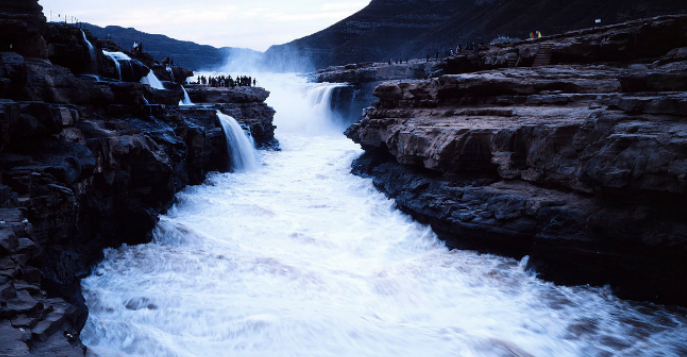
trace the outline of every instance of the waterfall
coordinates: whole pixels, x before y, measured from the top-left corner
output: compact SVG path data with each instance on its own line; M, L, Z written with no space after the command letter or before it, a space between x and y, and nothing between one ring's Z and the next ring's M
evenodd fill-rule
M152 70L150 70L150 71L146 77L142 78L140 82L143 84L147 84L151 86L153 88L161 90L165 90L166 89L159 79L156 76Z
M319 83L308 83L306 78L291 74L260 74L259 79L272 94L267 100L269 105L280 109L275 116L275 122L280 132L295 133L310 135L340 135L345 129L337 118L331 107L332 97L335 88L345 85L343 84Z
M204 184L184 189L153 231L153 243L106 249L100 262L80 284L89 315L81 336L90 354L105 357L275 356L330 357L480 356L484 357L541 356L571 357L584 356L684 356L687 331L687 309L624 301L613 296L609 288L567 287L543 281L525 269L527 262L488 254L448 249L428 225L420 224L396 208L396 202L377 190L372 179L351 175L351 162L363 153L360 146L341 135L308 135L297 128L310 128L313 124L335 126L330 118L314 118L312 105L327 99L329 85L308 84L299 76L265 74L256 77L273 93L268 99L275 108L281 151L262 151L260 169L239 174L212 173ZM217 112L234 153L245 152L251 161L254 150L238 124L231 118ZM320 105L321 114L332 115Z
M257 169L260 165L258 158L258 154L254 144L252 138L247 137L243 130L236 120L232 117L217 111L217 115L225 133L227 140L227 145L231 154L232 164L235 171L251 171Z
M184 94L184 99L179 102L179 105L188 105L186 106L194 105L194 104L190 98L190 97L188 94L188 93L182 85L181 87Z
M97 72L97 68L96 63L97 62L95 49L91 42L88 39L84 31L82 30L81 30L83 37L83 38L89 49L90 59L91 59L90 66L90 71L95 74Z
M102 51L104 55L111 59L114 63L116 67L118 74L119 80L122 81L122 75L121 66L119 62L120 60L123 61L130 62L131 58L127 55L124 53L120 52L116 52Z

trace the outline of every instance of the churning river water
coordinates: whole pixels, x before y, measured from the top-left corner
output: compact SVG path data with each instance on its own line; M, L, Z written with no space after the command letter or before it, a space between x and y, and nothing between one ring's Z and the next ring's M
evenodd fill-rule
M104 356L478 356L687 356L687 319L684 310L618 300L605 289L555 286L524 270L525 262L467 251L449 251L428 227L417 223L394 207L394 203L376 190L370 180L350 175L350 162L362 153L360 148L335 130L325 130L331 117L324 104L332 86L309 85L290 78L290 84L272 88L271 104L284 114L277 114L278 136L283 152L261 152L261 167L243 172L211 175L203 186L191 187L178 194L178 203L160 220L152 243L106 250L104 260L83 283L83 290L91 315L81 336L93 355ZM309 123L323 130L303 130ZM303 107L300 113L284 106Z

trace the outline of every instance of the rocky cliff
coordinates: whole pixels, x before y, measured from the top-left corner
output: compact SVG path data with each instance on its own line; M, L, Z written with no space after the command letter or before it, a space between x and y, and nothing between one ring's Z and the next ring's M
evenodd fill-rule
M649 1L645 0L572 0L564 2L549 0L517 1L503 0L373 0L365 9L320 32L280 46L273 46L266 52L266 56L276 62L275 58L309 58L315 68L323 68L328 66L377 61L385 62L389 59L424 58L437 52L444 53L450 48L456 48L459 44L489 42L499 36L526 39L531 31L540 31L548 35L593 26L596 19L601 19L605 25L646 17L687 12L687 4L680 0Z
M1 1L0 28L3 50L0 54L0 356L84 356L86 352L78 337L88 315L80 291L80 280L91 272L91 267L101 259L103 248L148 242L159 215L172 204L175 193L186 186L202 183L208 171L226 171L231 169L229 148L216 114L216 110L240 110L245 128L261 127L261 138L274 146L272 119L274 112L263 102L269 93L257 87L251 90L261 93L238 101L239 93L223 93L210 103L193 106L177 106L183 95L180 83L193 72L180 68L167 69L155 65L148 54L137 55L133 61L114 62L99 49L120 50L116 46L70 26L46 24L36 0ZM166 89L155 89L139 81L152 70L158 72ZM96 47L91 53L86 39Z
M687 305L687 110L687 16L645 20L640 27L647 38L664 38L661 42L648 43L623 40L636 23L606 33L590 46L588 33L567 34L558 46L583 56L560 57L566 65L502 68L475 72L473 68L488 67L489 49L473 54L469 68L464 66L466 58L456 60L450 68L457 73L427 80L383 83L373 91L378 100L359 122L348 129L347 134L367 151L354 165L354 172L373 176L377 187L395 198L399 207L432 227L450 247L522 257L529 255L529 264L541 277L565 284L613 285L621 297ZM644 63L630 55L626 61L614 54L634 48L613 45L617 42L644 43L652 49L642 56ZM528 42L512 48L510 53L537 53ZM595 63L595 52L613 59L605 64Z

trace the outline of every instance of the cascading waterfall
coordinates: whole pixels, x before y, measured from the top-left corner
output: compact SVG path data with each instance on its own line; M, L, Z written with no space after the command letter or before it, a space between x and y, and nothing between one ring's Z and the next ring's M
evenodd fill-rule
M234 118L219 111L216 111L226 136L232 161L232 168L237 172L251 171L257 169L260 165L257 152L253 140L246 135L240 125Z
M304 78L294 75L269 75L261 77L261 82L273 93L268 99L269 103L280 111L274 120L281 132L296 133L311 135L340 135L345 129L334 117L331 108L332 95L335 88L343 86L343 84L321 83L306 83Z
M133 68L130 64L132 60L129 56L124 53L120 52L116 52L102 51L104 55L110 58L114 63L117 70L119 80L122 81L123 79L120 61L127 62L132 69L133 74ZM165 90L166 89L159 79L156 76L151 69L147 76L142 78L140 83L149 85L153 88L161 90Z
M182 85L181 87L184 94L184 98L179 103L179 105L190 106L194 105L194 104L190 98L187 91L186 90Z
M89 63L91 73L95 74L97 71L97 65L96 52L94 47L90 41L88 39L84 31L82 30L81 30L83 37L83 38L89 49L90 59L90 65Z
M132 60L129 56L124 53L120 52L116 52L102 51L104 55L110 58L114 63L118 73L118 77L121 82L123 78L122 76L121 65L118 61L124 61L129 62Z
M157 77L151 69L147 76L142 78L140 82L143 84L145 84L149 85L153 88L160 90L166 90L166 89L162 83Z
M153 243L106 250L104 259L81 286L90 313L81 337L92 353L102 357L137 356L281 356L330 357L481 356L486 357L527 356L557 357L602 356L686 356L687 310L618 300L604 288L563 287L542 281L525 270L526 262L467 251L449 251L428 227L413 221L374 187L372 180L350 175L351 161L363 151L344 137L330 135L338 129L326 107L315 108L311 105L327 98L326 85L307 84L294 76L256 75L264 83L275 83L269 102L277 111L278 138L284 151L263 152L264 168L239 174L212 174L205 185L187 188L177 196L177 203L156 225ZM253 150L238 123L218 112L231 145ZM308 135L298 129L309 123L332 129ZM303 109L299 116L289 112L289 106ZM319 112L325 118L309 117Z

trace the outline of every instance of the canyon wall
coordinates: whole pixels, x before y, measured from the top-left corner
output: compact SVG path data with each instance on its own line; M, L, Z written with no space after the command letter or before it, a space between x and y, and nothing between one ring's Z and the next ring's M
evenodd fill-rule
M88 314L80 290L80 280L91 273L91 267L101 259L105 248L149 242L159 215L172 205L175 193L187 186L202 183L209 171L229 171L231 166L228 144L216 114L217 110L236 115L243 127L252 131L259 142L277 149L272 122L274 111L264 103L269 93L260 88L230 90L207 100L208 104L177 106L183 95L181 84L193 72L177 67L169 69L156 64L148 54L127 53L133 60L115 62L100 50L121 51L114 43L99 40L91 34L66 25L46 24L37 1L0 1L0 27L2 51L0 55L0 355L55 356L84 356L86 352L78 337ZM152 71L161 78L165 89L157 89L139 82Z
M500 68L480 71L463 65L469 56L478 67L493 65L480 61L501 50L493 47L452 58L443 63L444 69L456 73L425 80L385 82L373 91L378 99L359 122L348 128L347 135L365 148L366 154L354 163L354 173L373 176L375 185L395 199L399 208L432 227L449 247L529 258L529 264L542 278L565 284L612 285L620 297L687 305L687 108L687 16L674 16L614 27L595 39L602 45L590 46L589 33L567 34L558 46L574 53L586 53L588 58L569 56L566 65L508 68L508 61L502 62ZM622 42L637 43L627 36L639 28L647 38L659 38L649 56L614 56L615 51L633 50L632 46L615 46ZM511 53L537 53L546 40L526 42L512 48ZM602 60L606 54L613 61L593 63L594 49Z

